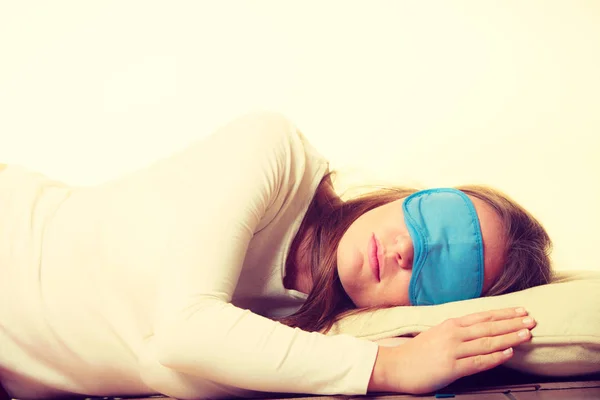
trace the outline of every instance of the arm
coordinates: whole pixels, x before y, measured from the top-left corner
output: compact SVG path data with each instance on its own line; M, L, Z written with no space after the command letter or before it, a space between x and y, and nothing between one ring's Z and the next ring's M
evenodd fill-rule
M154 341L158 362L174 370L231 386L258 391L285 392L365 394L377 351L377 344L344 335L332 337L291 328L234 306L230 303L250 240L279 192L294 185L295 169L304 168L305 156L301 151L303 139L286 119L268 115L261 118L245 117L227 126L203 144L202 149L193 149L179 157L181 185L196 181L199 190L178 190L175 182L167 189L172 199L173 225L169 230L169 245L163 259L163 271L159 285ZM201 180L183 175L211 168L212 174L202 174ZM226 164L233 164L233 168L219 165L219 160L229 154ZM206 224L206 218L215 221L215 215L219 223Z

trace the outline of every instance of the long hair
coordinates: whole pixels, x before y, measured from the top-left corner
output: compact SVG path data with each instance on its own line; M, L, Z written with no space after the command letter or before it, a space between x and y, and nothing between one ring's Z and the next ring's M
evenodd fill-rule
M494 284L483 294L487 296L494 296L517 291L549 283L553 278L550 256L552 248L552 241L542 225L526 210L500 191L486 186L478 185L466 185L456 187L466 194L479 198L489 204L500 217L506 238L505 249L505 260L503 272Z
M342 202L331 189L331 172L323 178L310 205L299 229L299 234L312 228L313 240L306 256L313 283L312 289L302 307L292 315L279 319L281 323L308 331L328 331L337 320L348 315L383 307L357 309L343 289L337 271L337 249L343 235L355 220L368 211L415 193L419 189L400 187L389 187L365 193ZM540 223L528 212L506 195L490 187L474 185L456 187L467 194L477 197L490 205L500 216L506 239L505 252L505 267L500 277L483 296L492 296L521 290L550 282L552 278L550 257L549 256L552 245L550 238ZM302 235L298 234L292 243L287 267L294 263Z

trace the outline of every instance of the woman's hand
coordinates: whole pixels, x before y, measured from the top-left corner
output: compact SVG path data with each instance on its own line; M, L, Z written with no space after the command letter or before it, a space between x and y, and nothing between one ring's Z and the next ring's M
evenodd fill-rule
M447 320L396 347L380 347L369 385L368 391L386 391L416 394L430 393L448 385L459 378L496 367L511 358L513 347L531 339L530 331L535 325L533 318L527 316L526 310L510 308L473 314Z
M393 338L388 338L376 340L374 342L378 344L380 346L389 347L393 347L398 346L405 343L406 342L412 338L408 337L391 337Z

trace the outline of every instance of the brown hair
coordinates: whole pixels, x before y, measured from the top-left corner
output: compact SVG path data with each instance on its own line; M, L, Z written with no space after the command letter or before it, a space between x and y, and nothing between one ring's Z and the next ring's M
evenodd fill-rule
M337 248L342 237L351 224L363 214L375 208L407 196L419 190L416 188L390 187L369 192L344 201L336 195L331 186L332 171L323 178L310 205L299 229L299 233L311 230L313 239L306 255L306 259L312 276L313 286L305 302L297 312L280 320L283 324L309 331L328 331L337 320L345 316L372 309L357 309L343 289L337 271ZM460 191L485 201L499 214L505 231L506 243L505 252L506 256L505 267L501 275L483 296L493 296L521 290L550 282L552 278L550 257L551 241L543 227L532 215L503 193L490 187L477 185L457 186ZM300 245L301 235L297 234L292 244L287 261L286 269L293 264Z

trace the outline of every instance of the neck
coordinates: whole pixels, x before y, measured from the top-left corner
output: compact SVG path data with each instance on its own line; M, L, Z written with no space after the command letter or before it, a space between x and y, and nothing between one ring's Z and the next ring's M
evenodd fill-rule
M292 253L291 274L290 288L307 294L312 290L313 280L311 268L313 255L313 251L315 239L315 228L312 226L307 226L298 236L298 244L295 252Z
M308 294L312 290L313 284L313 272L311 268L315 261L316 253L317 240L316 233L321 222L320 216L325 208L330 209L341 202L334 190L328 174L321 182L309 207L297 234L292 243L288 257L288 261L286 267L286 277L284 281L284 286L289 289L293 289Z

